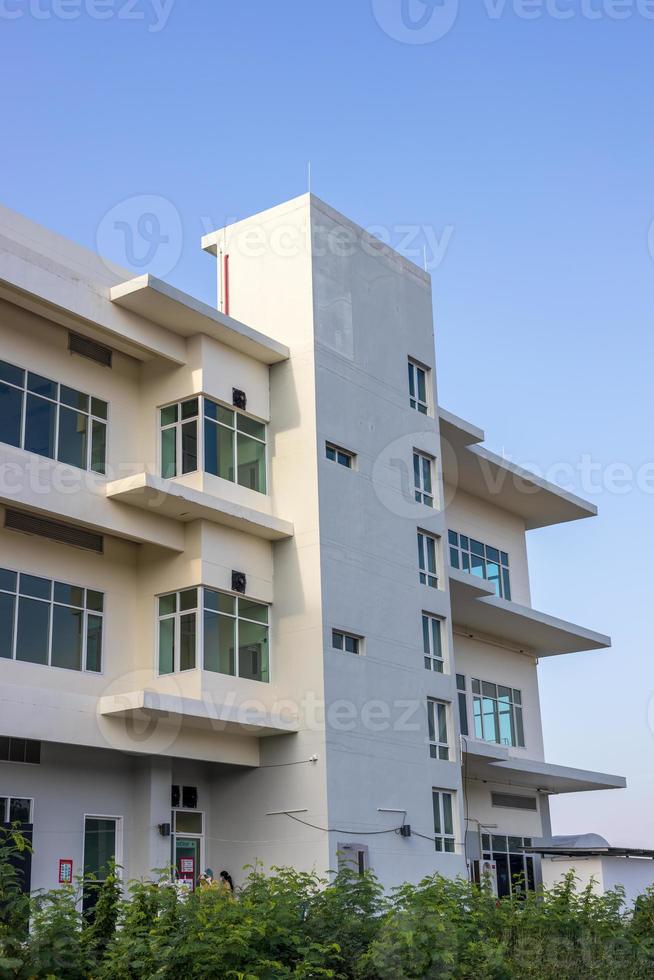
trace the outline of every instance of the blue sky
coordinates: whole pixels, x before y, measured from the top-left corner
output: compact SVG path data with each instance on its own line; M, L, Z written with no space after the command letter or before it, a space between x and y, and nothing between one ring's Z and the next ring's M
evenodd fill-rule
M359 223L392 229L416 225L432 263L441 403L485 428L490 447L550 474L559 463L567 484L600 506L600 519L531 533L529 540L534 606L613 635L613 651L549 659L540 668L547 756L551 761L628 775L627 792L581 794L552 801L555 831L603 833L616 843L653 846L650 815L654 806L654 664L647 595L650 551L654 551L652 409L654 263L648 244L654 213L654 112L652 108L654 7L645 0L477 0L433 2L401 0L103 0L4 0L0 0L0 73L3 137L0 158L0 197L5 204L94 249L104 239L108 213L143 194L163 201L164 213L178 215L182 232L166 278L209 302L214 298L214 263L199 251L199 235L231 218L248 215L306 190L307 161L312 160L312 190ZM589 488L579 466L583 456L592 461L597 489Z

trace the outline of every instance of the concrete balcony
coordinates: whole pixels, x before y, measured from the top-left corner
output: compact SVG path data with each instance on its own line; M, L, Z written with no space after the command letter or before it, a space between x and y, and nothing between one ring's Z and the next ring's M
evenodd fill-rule
M481 638L487 637L506 642L523 653L537 658L586 651L605 649L611 646L610 637L496 596L493 588L484 580L461 570L449 567L449 575L452 616L454 624Z
M151 473L144 472L110 482L106 487L107 499L135 507L147 512L184 523L200 519L238 529L261 538L274 541L292 537L294 528L291 523L266 512L186 485L173 480L163 478Z
M624 777L553 764L543 761L513 756L509 747L481 741L467 737L463 739L466 758L465 770L466 778L553 794L625 788L626 782Z
M445 483L519 516L523 519L527 530L595 516L598 508L584 500L479 445L484 440L484 431L442 408L438 410L442 446L443 476Z

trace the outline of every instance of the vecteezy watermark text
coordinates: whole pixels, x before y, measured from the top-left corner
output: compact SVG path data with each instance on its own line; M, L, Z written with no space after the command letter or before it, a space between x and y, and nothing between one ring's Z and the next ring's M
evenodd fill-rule
M134 22L144 23L149 33L157 33L163 30L168 22L175 0L0 0L0 20L18 20L24 18L29 18L40 21L55 20L70 21L86 17L93 20L105 21L112 19Z

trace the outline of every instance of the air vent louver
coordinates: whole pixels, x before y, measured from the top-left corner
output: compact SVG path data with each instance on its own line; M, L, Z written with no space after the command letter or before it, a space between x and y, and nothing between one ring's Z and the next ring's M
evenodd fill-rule
M532 811L537 811L537 802L536 798L513 794L494 792L491 793L491 801L493 806Z
M103 345L85 336L70 332L69 335L69 351L93 360L102 365L111 368L113 352L110 348Z
M11 509L7 509L5 513L5 528L44 537L54 541L101 554L103 553L103 537L79 527L41 517L33 514Z

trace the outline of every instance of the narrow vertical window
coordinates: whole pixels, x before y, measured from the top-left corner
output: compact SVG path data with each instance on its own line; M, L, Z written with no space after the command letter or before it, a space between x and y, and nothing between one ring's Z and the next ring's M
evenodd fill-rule
M422 620L423 645L424 653L424 665L426 669L441 673L444 671L444 660L442 648L442 637L441 633L442 623L441 619L432 615L427 613L422 613Z
M408 360L408 372L410 403L411 408L423 414L428 414L427 383L427 369L410 359Z
M437 545L435 537L423 531L418 531L417 535L419 568L419 579L420 583L436 588L438 586L437 569L437 561L436 557Z
M464 736L469 736L468 712L467 703L466 680L465 675L457 674L456 677L458 700L460 732Z
M434 507L433 472L433 458L415 450L413 454L414 486L415 500L418 502L430 507Z
M447 706L444 702L429 698L427 702L429 740L431 757L444 761L449 761L450 755L448 739Z
M446 791L434 789L432 793L434 828L435 849L440 852L454 853L455 849L453 802L453 793Z

